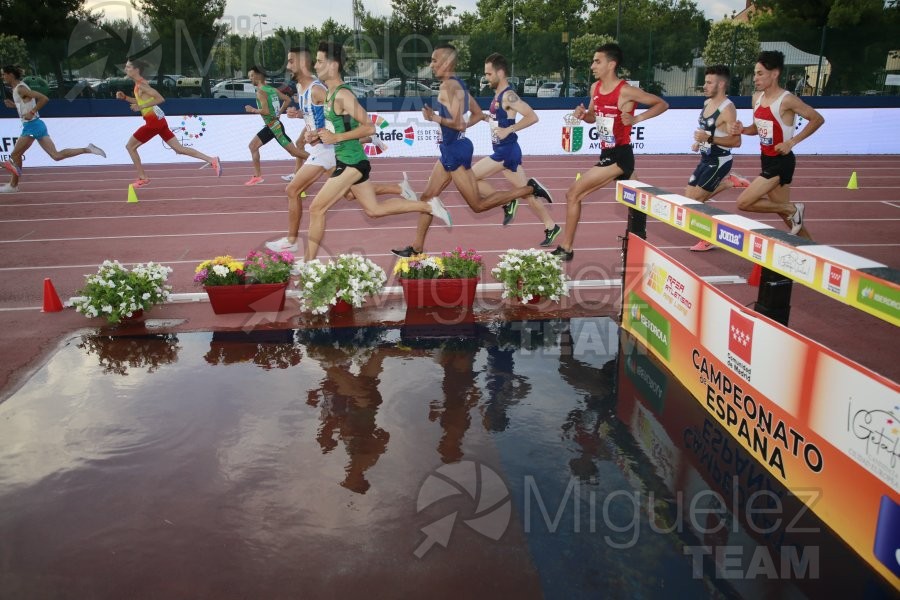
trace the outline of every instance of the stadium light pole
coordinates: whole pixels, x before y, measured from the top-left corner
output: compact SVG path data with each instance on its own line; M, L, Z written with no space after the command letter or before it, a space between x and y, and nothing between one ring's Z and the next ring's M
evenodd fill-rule
M265 49L262 43L263 25L267 24L267 22L262 20L268 16L264 13L255 13L251 16L259 18L258 24L259 28L259 36L258 38L260 46L262 49L262 55L261 57L264 64L265 62ZM256 27L254 24L254 31Z

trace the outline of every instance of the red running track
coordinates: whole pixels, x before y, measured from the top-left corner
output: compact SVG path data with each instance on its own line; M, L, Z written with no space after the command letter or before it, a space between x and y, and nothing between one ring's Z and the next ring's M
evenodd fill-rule
M44 277L50 277L63 300L70 298L104 259L116 259L124 263L155 261L172 266L174 292L199 292L192 282L193 270L200 261L221 254L240 256L284 234L286 201L280 176L291 171L291 162L264 163L265 184L243 186L250 174L249 163L227 163L222 178L194 165L147 165L152 184L138 190L139 203L126 203L128 183L135 178L132 166L27 168L18 194L0 195L0 312L4 333L0 352L7 369L19 373L72 329L101 322L40 314ZM807 227L816 240L897 268L900 225L900 156L800 156L792 189L794 199L807 203ZM900 377L896 351L885 352L896 336L892 326L796 285L794 291L791 327L894 379ZM485 257L488 271L506 249L536 246L543 237L543 226L524 203L512 225L503 228L501 210L474 215L455 190L441 196L455 221L452 231L434 223L425 249L437 252L460 245L478 249ZM364 253L389 272L395 260L389 250L413 241L417 214L368 219L355 202L339 202L329 214L327 232L319 257L348 252ZM576 256L567 268L573 280L618 279L621 236L625 228L626 209L614 202L612 185L586 199L576 241ZM687 234L650 219L647 238L701 275L748 275L749 264L724 250L697 254L685 250L696 241ZM590 157L528 157L525 163L527 174L539 178L555 197L550 213L562 226L565 220L565 191L576 175L594 164ZM695 155L656 156L638 155L634 178L679 193L697 162ZM421 192L435 159L374 159L372 181L396 182L406 170L414 188ZM725 285L723 290L745 304L754 301L757 289L742 285ZM758 173L758 157L737 156L734 170L749 177ZM717 207L736 213L737 191L732 190L718 196ZM758 220L783 228L779 218L752 214ZM851 174L857 172L859 190L845 189ZM5 388L20 377L7 373L0 383ZM495 187L506 188L508 184L498 176ZM177 306L167 307L167 314L177 315ZM304 214L300 236L309 222ZM23 345L37 348L23 354Z

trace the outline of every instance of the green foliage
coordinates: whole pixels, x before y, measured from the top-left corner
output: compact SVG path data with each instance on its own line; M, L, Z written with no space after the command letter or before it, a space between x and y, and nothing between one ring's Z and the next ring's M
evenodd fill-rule
M5 65L12 64L24 67L28 65L29 59L28 51L24 41L20 38L14 35L8 35L0 33L0 64Z
M501 255L497 266L492 271L492 276L503 284L502 298L517 298L526 304L536 296L557 301L563 296L568 296L567 279L560 257L544 251L533 249L518 250L512 249Z
M77 294L81 298L74 303L76 310L89 318L103 316L111 323L117 323L139 311L146 310L156 304L166 302L172 286L166 285L167 277L172 269L155 263L137 264L133 269L129 270L117 261L104 261L97 273L86 277L85 285Z
M720 64L728 66L734 71L740 70L755 64L760 51L759 39L755 29L748 23L730 20L723 20L713 25L703 52L703 59L706 65L716 65Z
M367 258L354 254L344 254L324 264L317 260L296 263L299 273L299 292L302 311L308 310L316 314L323 314L336 304L338 300L342 300L356 307L362 306L368 296L376 295L383 290L386 275L383 270Z

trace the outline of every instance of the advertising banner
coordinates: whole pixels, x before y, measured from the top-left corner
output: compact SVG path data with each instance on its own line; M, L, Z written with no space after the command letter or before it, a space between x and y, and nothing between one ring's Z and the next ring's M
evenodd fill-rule
M900 386L811 340L734 302L681 264L638 237L630 235L625 275L623 328L637 337L695 397L718 426L722 427L781 484L791 490L820 490L820 496L810 508L870 564L900 589L900 527L896 527L900 500ZM658 291L661 270L671 273L680 282ZM686 314L681 296L692 305Z

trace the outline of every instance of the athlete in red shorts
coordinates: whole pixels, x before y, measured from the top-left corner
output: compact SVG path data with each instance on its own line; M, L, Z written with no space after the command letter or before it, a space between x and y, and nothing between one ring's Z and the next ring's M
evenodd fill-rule
M145 124L136 131L126 144L126 148L137 169L138 179L133 182L134 187L142 187L150 182L145 173L137 149L158 134L176 153L191 156L209 163L214 169L218 177L221 175L221 165L218 158L209 156L192 148L186 148L178 141L166 122L165 115L159 107L165 100L161 94L150 86L143 76L147 63L140 60L128 60L125 66L125 75L135 82L134 97L128 97L122 92L117 92L117 98L129 102L132 111L141 113Z

